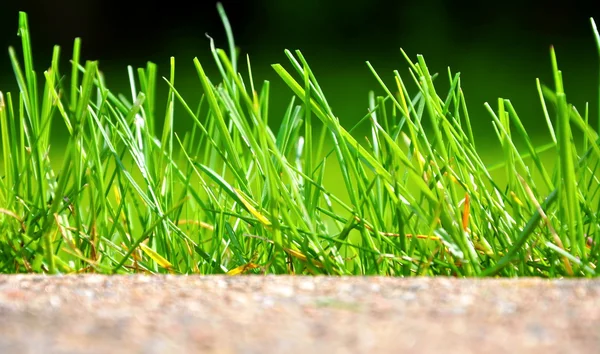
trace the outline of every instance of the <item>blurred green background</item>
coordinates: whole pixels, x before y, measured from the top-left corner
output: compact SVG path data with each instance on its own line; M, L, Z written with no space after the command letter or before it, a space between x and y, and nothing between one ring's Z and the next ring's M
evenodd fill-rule
M546 142L548 137L535 85L535 78L552 85L549 47L554 44L564 75L568 99L583 113L585 101L589 101L592 122L598 117L598 56L589 19L594 16L599 23L600 17L592 5L574 2L547 1L543 2L509 0L500 2L464 1L324 1L320 0L240 1L222 1L232 24L237 44L251 58L255 80L270 80L272 84L272 122L276 123L292 95L271 69L270 64L280 63L289 68L283 49L301 49L311 64L335 112L347 128L366 114L368 90L383 94L364 62L369 59L382 77L391 83L392 70L397 69L410 82L406 64L398 48L402 48L413 58L418 54L424 54L431 71L441 73L439 88L447 88L447 67L460 73L475 131L483 147L493 134L490 117L482 105L485 101L496 107L497 97L510 98L531 132ZM217 81L205 33L215 38L217 46L226 48L224 32L214 1L203 0L193 4L177 0L158 2L100 0L2 1L0 8L0 47L5 48L0 58L0 91L17 91L6 49L11 45L21 48L16 34L18 11L26 11L29 15L36 69L40 73L49 65L53 44L59 44L63 48L61 59L66 73L74 37L83 39L83 59L98 59L110 88L128 94L126 65L144 66L147 60L157 62L161 75L167 76L170 55L177 58L177 83L185 98L195 101L202 94L192 61L196 55L212 74L213 81ZM183 114L177 123L177 129L186 129L192 122ZM166 93L168 87L161 82L159 93Z

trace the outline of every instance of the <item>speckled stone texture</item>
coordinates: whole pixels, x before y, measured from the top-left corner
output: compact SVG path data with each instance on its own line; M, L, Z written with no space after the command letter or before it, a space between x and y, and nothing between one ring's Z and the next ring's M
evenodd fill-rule
M350 277L242 276L107 276L93 275L71 276L0 275L0 353L191 353L195 352L222 353L480 353L600 353L600 280L489 279Z

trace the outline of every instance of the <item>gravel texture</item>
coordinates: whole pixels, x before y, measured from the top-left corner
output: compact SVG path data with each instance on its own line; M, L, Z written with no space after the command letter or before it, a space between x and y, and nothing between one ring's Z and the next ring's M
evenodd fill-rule
M0 353L176 353L199 352L232 353L438 353L600 353L600 280L485 279L352 277L242 276L106 276L94 275L72 276L0 275Z

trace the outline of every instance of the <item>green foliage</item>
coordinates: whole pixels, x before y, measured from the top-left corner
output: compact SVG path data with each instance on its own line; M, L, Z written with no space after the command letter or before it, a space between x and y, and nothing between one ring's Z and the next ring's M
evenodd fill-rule
M22 61L11 47L9 52L19 89L18 95L0 94L0 123L3 158L0 197L0 272L75 273L79 272L209 274L273 273L277 274L513 276L595 276L600 250L599 190L598 169L600 154L598 135L589 123L588 107L582 116L567 100L555 53L551 50L554 90L537 82L551 142L536 148L509 99L499 99L496 110L486 102L505 160L487 167L478 153L459 73L447 72L450 89L443 95L436 90L437 74L431 74L422 55L414 61L402 52L409 66L409 82L395 71L393 88L386 85L371 64L367 63L380 86L381 94L370 92L368 114L354 127L345 127L330 107L314 73L300 51L285 51L290 65L273 64L273 68L294 94L277 130L269 128L269 81L259 87L253 78L250 60L246 57L247 77L238 72L239 56L223 7L219 7L229 42L228 52L209 45L221 77L211 79L198 59L193 60L203 93L196 103L183 99L176 86L175 58L171 58L170 77L159 79L154 63L136 71L129 66L130 97L109 90L96 61L80 62L80 41L75 39L70 80L59 73L59 47L55 48L51 65L43 74L43 82L34 69L26 13L20 13L19 34L22 39ZM61 119L68 134L62 154L50 149L54 119ZM165 112L157 111L156 87L160 84L169 87ZM181 134L174 131L174 119L192 119L194 128ZM552 151L558 159L554 165L541 157ZM369 133L364 139L352 134L360 129ZM412 94L406 89L410 80L418 89ZM600 38L592 22L600 54Z

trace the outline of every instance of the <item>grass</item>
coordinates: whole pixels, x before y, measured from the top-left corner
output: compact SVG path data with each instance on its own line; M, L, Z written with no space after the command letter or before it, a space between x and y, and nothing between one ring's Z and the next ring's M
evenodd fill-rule
M551 49L552 87L536 82L547 125L548 143L535 147L509 99L487 106L504 158L492 166L484 164L476 147L486 143L474 137L459 73L431 74L422 55L413 60L403 51L411 75L407 78L394 71L394 85L388 87L372 65L366 63L380 87L370 92L368 112L357 125L345 128L333 111L301 51L285 51L289 63L272 67L291 90L289 105L283 117L270 117L270 83L254 81L249 57L241 57L223 8L218 6L230 46L226 51L209 44L220 78L208 78L202 62L194 60L202 95L195 101L183 99L177 89L174 57L168 78L159 78L154 63L135 70L129 66L130 94L116 93L106 86L97 61L80 61L80 40L74 40L70 76L62 75L59 64L60 49L56 46L50 67L39 76L34 68L26 13L19 14L19 35L22 40L22 59L12 47L9 52L19 89L18 94L0 94L0 121L3 161L0 183L0 272L105 273L246 274L250 273L360 275L531 276L549 277L595 276L600 253L599 181L600 141L587 105L582 113L568 103L556 55ZM62 156L50 148L57 122L65 130ZM157 109L156 85L166 85L169 89L164 112ZM175 119L193 120L193 128L184 132L173 131ZM448 79L450 90L439 93L435 84ZM600 58L600 35L591 20ZM544 152L557 158L551 163L541 157Z

